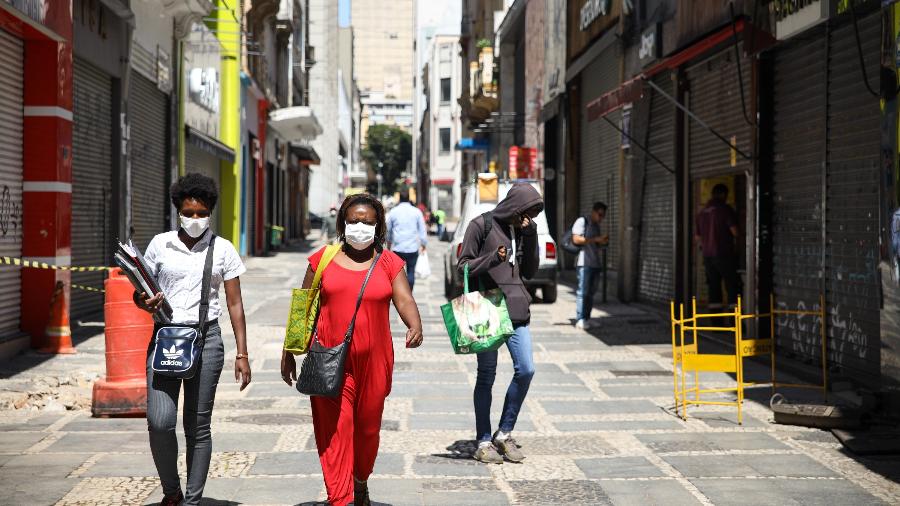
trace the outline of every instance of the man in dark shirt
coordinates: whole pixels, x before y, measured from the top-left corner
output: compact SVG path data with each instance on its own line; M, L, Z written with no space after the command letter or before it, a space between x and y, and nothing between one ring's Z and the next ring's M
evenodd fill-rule
M729 304L735 304L740 291L740 281L737 271L737 258L735 240L738 234L738 223L736 211L727 204L728 188L722 184L718 184L713 188L712 197L705 207L696 217L696 237L701 247L708 287L710 307L723 307L722 281L725 282Z

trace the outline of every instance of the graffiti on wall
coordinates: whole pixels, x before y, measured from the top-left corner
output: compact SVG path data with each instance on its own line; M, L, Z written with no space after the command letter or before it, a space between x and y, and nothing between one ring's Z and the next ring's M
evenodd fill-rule
M22 217L21 202L14 201L9 185L3 185L0 195L0 236L5 237L11 235L14 237L18 237L18 232L21 228L21 221Z

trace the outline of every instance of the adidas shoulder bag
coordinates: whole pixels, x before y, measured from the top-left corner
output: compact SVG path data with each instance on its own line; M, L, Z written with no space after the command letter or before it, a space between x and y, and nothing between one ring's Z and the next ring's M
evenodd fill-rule
M195 375L205 341L207 326L206 322L209 305L209 294L212 270L215 235L211 235L206 257L201 288L201 297L198 323L194 324L162 323L157 322L154 327L154 333L152 357L152 367L154 374L173 378L190 379Z

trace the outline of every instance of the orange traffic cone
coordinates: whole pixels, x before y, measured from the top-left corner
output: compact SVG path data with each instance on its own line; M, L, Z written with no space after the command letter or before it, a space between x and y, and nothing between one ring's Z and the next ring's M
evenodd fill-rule
M76 353L76 349L72 346L72 337L69 322L69 313L65 298L64 285L62 281L57 281L54 293L51 299L50 312L50 317L45 332L45 337L43 345L39 347L37 351L41 353L64 354L72 354Z

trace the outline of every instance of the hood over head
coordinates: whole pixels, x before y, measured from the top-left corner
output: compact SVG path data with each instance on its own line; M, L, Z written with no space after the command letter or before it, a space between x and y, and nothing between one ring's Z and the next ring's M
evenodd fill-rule
M512 186L504 199L500 201L492 213L493 217L498 220L504 222L510 222L515 217L522 214L529 209L539 206L542 211L544 204L540 194L531 184L525 183L517 183Z

